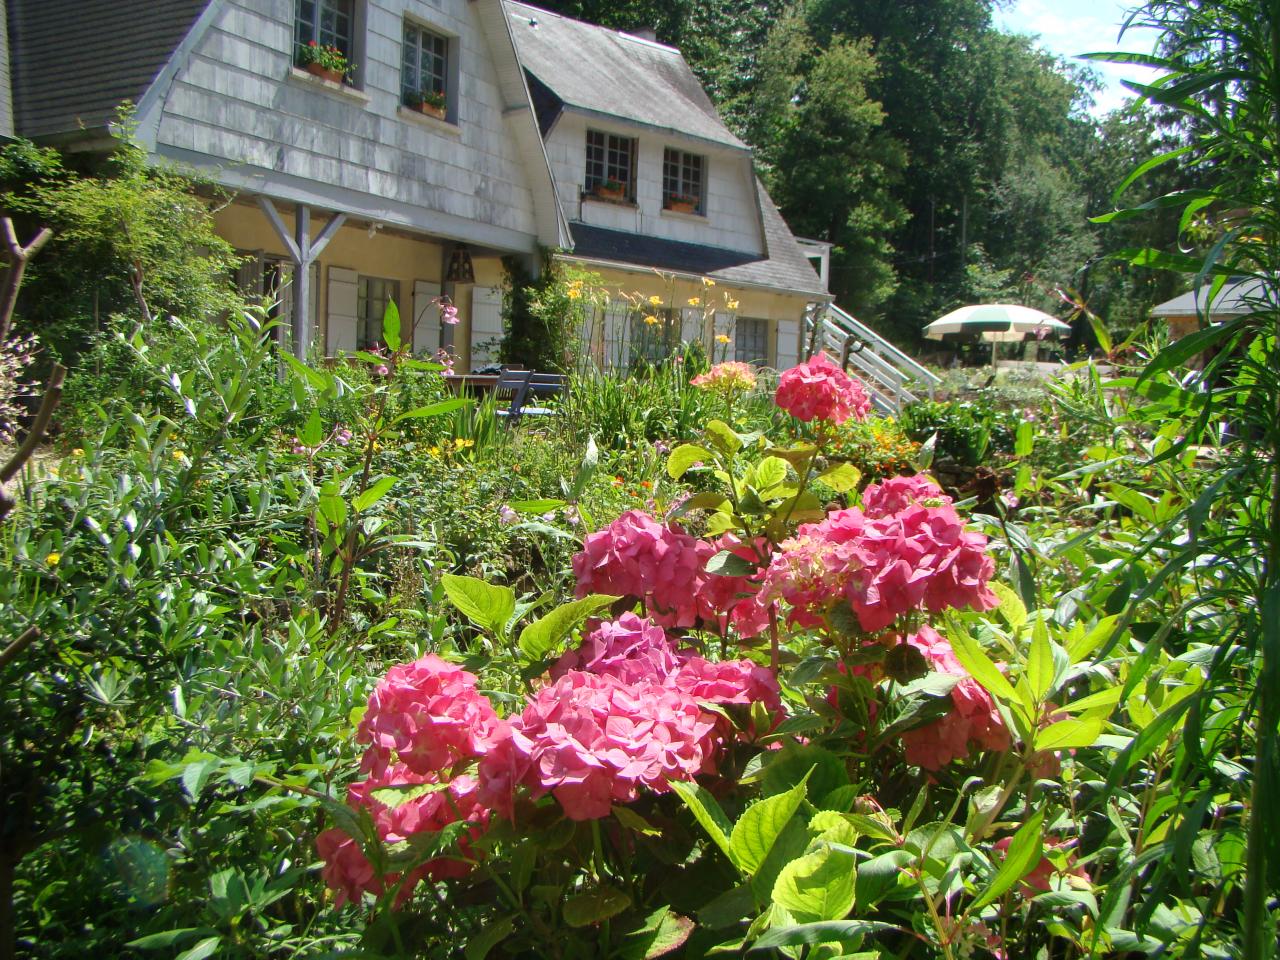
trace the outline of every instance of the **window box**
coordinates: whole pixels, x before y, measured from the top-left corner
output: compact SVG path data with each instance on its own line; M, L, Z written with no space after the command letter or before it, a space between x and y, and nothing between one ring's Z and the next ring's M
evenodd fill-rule
M664 209L674 213L690 215L698 214L699 199L690 197L673 197L667 199Z
M333 83L342 83L344 79L344 73L337 69L327 68L315 62L307 64L303 67L308 73Z
M664 149L663 179L664 197L664 209L675 213L701 215L705 212L702 206L705 176L705 159L701 156L668 147Z
M456 88L456 44L449 38L407 18L403 24L403 34L401 68L401 84L402 102L407 108L440 120L449 121L451 94Z
M614 203L626 203L626 187L620 184L597 184L594 189L594 198Z

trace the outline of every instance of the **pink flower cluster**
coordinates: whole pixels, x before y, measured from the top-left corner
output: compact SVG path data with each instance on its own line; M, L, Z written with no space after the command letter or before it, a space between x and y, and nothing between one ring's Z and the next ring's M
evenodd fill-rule
M523 771L522 779L536 795L552 792L570 820L585 820L607 816L613 804L634 801L642 788L664 793L670 780L688 780L713 768L715 748L715 722L693 698L651 680L629 683L612 676L570 670L554 683L541 687L520 717L512 723L511 746Z
M698 540L672 524L662 524L641 510L623 512L611 525L585 538L583 550L572 559L579 598L592 593L611 594L643 600L648 615L663 628L688 628L707 623L721 630L731 621L743 637L758 634L767 622L767 615L750 601L758 586L746 577L723 577L705 572L706 562L722 550L729 550L748 560L756 559L751 548L729 534L714 542Z
M850 377L824 354L819 353L807 361L782 373L775 397L775 405L803 422L820 420L838 424L845 422L851 416L860 421L865 419L870 409L870 399L860 382Z
M393 667L377 686L356 734L367 747L361 766L368 778L348 788L348 805L369 812L382 843L393 844L425 832L438 833L451 823L465 822L458 844L464 857L436 858L404 875L379 873L356 840L340 829L328 829L317 838L327 884L338 892L337 903L358 902L365 892L379 895L398 886L396 905L405 902L421 879L457 877L467 873L469 845L486 827L492 811L512 818L517 788L526 786L534 798L552 792L569 818L579 820L608 816L613 804L634 801L642 790L665 792L672 781L711 771L728 730L727 720L704 706L762 703L777 718L782 706L777 682L769 671L747 661L716 663L674 648L661 626L628 612L617 620L597 624L579 649L563 656L520 715L508 721L498 718L489 700L477 690L475 676L433 655ZM397 804L378 791L406 789L412 798ZM413 787L428 788L415 797Z
M781 543L764 575L761 596L765 601L782 598L791 606L791 621L806 626L817 625L841 598L850 604L865 632L889 628L899 616L922 607L935 612L950 608L992 609L999 603L987 585L994 572L994 561L986 554L986 536L965 530L963 521L935 483L917 476L869 486L863 498L869 509L850 508L832 512L820 523L800 525L794 538Z
M466 821L469 825L460 842L461 850L484 829L490 811L479 801L478 784L473 776L455 773L453 768L473 762L507 734L506 725L498 719L489 701L475 688L476 677L431 654L417 661L393 667L375 689L357 732L357 740L368 745L360 767L369 777L348 787L347 804L369 812L381 841L392 845L424 832L437 833L453 822ZM380 875L355 839L336 827L317 837L317 848L326 862L323 873L326 883L338 892L337 903L358 902L365 891L378 896L399 883L396 905L404 904L420 879L463 876L470 868L463 859L436 858L405 874ZM402 803L386 804L375 795L378 791L408 789L421 786L431 788Z
M693 378L690 382L692 386L723 393L731 393L748 390L754 387L756 383L755 371L748 363L737 361L726 361L715 365L705 372Z
M962 678L951 690L952 710L940 719L924 726L905 731L901 735L906 751L907 762L934 772L952 760L966 758L973 747L1000 752L1010 747L1010 736L990 696L968 673L956 657L949 642L928 626L922 626L917 632L905 641L921 653L933 671Z

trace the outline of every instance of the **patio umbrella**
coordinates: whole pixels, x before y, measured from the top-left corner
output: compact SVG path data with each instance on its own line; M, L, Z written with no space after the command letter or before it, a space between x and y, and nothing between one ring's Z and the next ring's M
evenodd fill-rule
M979 304L957 308L924 327L924 336L929 339L950 341L979 339L992 343L992 364L995 365L997 344L1001 342L1019 342L1030 336L1041 338L1048 336L1056 337L1071 332L1070 326L1046 313L1025 306L1008 304Z

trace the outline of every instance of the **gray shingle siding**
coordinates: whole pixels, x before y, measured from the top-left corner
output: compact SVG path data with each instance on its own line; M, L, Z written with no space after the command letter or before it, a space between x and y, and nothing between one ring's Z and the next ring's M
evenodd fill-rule
M124 100L137 101L168 60L210 0L7 0L9 39L12 52L12 88L15 129L20 136L39 138L106 126Z

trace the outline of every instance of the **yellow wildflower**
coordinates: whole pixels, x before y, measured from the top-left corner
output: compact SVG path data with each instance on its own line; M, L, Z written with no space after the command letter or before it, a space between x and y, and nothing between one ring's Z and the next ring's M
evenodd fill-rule
M441 452L441 448L438 446L431 446L428 450L428 454L433 457L438 457Z
M701 305L701 299L697 297L692 297L687 300L688 305L692 307L696 307Z
M649 297L648 301L651 305L655 306L659 306L663 303L663 299L657 295L653 295Z
M455 438L454 443L455 448L460 450L474 446L474 440L471 439Z
M706 287L713 287L716 285L714 281L707 277L702 277L702 284Z
M660 323L657 317L653 315L648 315L644 317L644 322L649 325L654 325Z
M71 455L74 457L80 457L84 456L84 450L81 448L76 448L71 451Z
M575 300L581 298L581 293L580 289L570 287L567 292L568 299Z
M726 344L730 343L730 337L724 334L716 335L716 341L721 344Z
M62 555L58 552L51 552L46 556L45 561L49 567L56 567L59 563Z
M736 311L739 307L739 300L729 299L726 304L727 308L732 311Z

